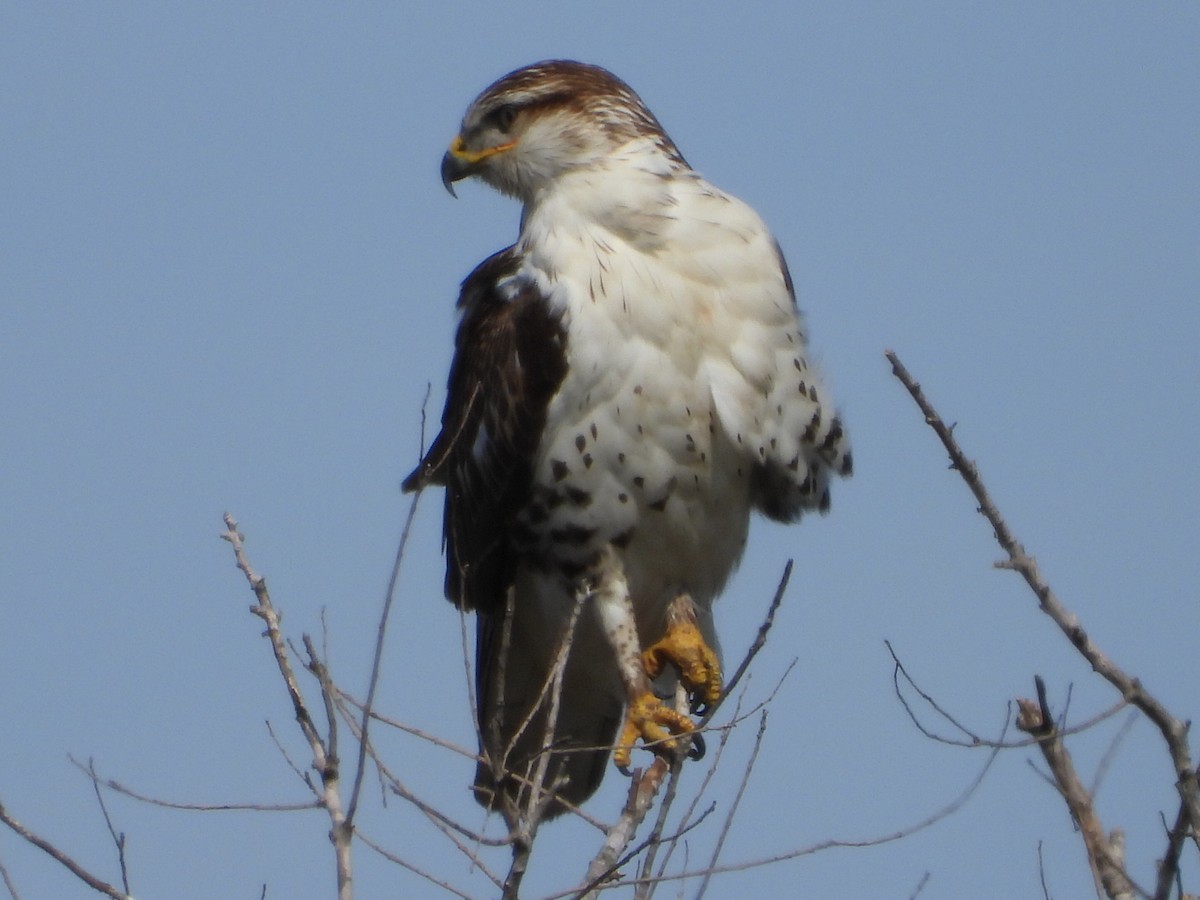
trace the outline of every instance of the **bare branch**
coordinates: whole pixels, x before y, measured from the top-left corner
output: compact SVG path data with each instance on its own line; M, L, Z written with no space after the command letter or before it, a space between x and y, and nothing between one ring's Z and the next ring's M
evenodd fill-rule
M684 831L691 829L695 812L706 792L721 762L733 731L732 727L719 729L720 738L712 760L699 786L694 793L680 820ZM673 767L672 777L649 839L649 848L640 870L642 879L647 879L653 869L659 842L656 838L661 835L679 782ZM654 882L645 880L635 888L635 900L647 900L653 894ZM664 873L678 844L674 841L668 841L666 853L658 870L660 875ZM736 700L732 721L738 721L745 696L745 687ZM716 807L713 802L695 822L707 817Z
M99 805L108 830L117 852L123 890L127 894L131 893L129 882L127 862L125 854L126 838L124 832L118 833L115 828L101 792L94 767L94 761L89 758L87 770Z
M1000 752L1000 748L993 747L977 775L956 798L941 808L915 823L885 834L858 840L830 839L770 856L747 861L668 874L656 874L647 878L642 877L622 881L622 887L634 886L650 882L661 883L691 879L707 874L721 874L755 869L780 863L836 848L859 848L877 846L897 841L930 827L958 811L971 797L983 781ZM604 889L605 884L589 884L589 888Z
M26 841L44 852L94 890L116 900L131 900L128 894L121 891L93 875L55 845L31 831L10 815L4 806L0 802L0 821ZM10 893L16 894L9 883ZM7 884L8 879L6 874L5 879Z
M264 579L252 570L245 553L244 539L233 516L227 512L224 517L227 530L221 536L233 546L237 568L243 572L258 602L250 611L265 623L266 631L279 671L289 695L297 721L309 745L315 770L321 778L320 800L331 820L330 839L335 851L339 900L353 900L353 885L351 858L352 829L347 826L340 796L340 780L338 759L329 749L319 733L304 698L290 661L280 626L280 617L273 605ZM336 719L331 712L336 693L325 667L316 655L310 639L305 635L304 640L309 653L309 667L318 680L325 703L332 744L336 731Z
M1035 737L1009 741L999 744L979 736L965 726L959 719L939 705L912 677L899 658L890 642L885 639L885 644L893 660L894 665L893 678L894 692L915 727L926 737L939 743L965 748L996 747L1003 749L1014 749L1032 746L1039 742ZM900 687L900 676L939 715L959 731L968 736L969 740L960 740L936 733L922 722ZM1114 705L1069 728L1057 722L1060 734L1064 737L1086 731L1112 717L1130 705L1123 699L1118 699Z
M738 684L754 659L764 646L789 583L794 563L793 559L788 559L767 612L754 639L738 667L721 692L720 698L707 710L701 719L698 727L702 728L711 720L726 698Z
M731 828L733 819L738 809L758 756L767 724L767 711L762 711L760 722L753 749L734 799L728 811L720 832L709 863L709 872L706 872L696 895L697 900L704 896L711 878L711 870L715 868L721 851Z
M916 900L927 885L931 879L931 873L927 871L923 873L921 878L911 894L909 896L908 900Z
M1043 851L1043 842L1039 840L1037 846L1038 868L1040 884L1044 900L1052 900L1049 891L1046 879Z
M451 885L405 859L392 853L360 832L356 832L358 839L381 856L388 860L417 875L432 884L464 900L474 900L471 895Z
M1089 788L1089 792L1094 799L1114 759L1121 744L1132 728L1138 718L1137 710L1131 710L1116 732L1098 765Z
M605 881L615 873L618 860L623 850L629 845L638 826L644 819L670 767L666 759L659 755L646 770L634 772L626 802L621 815L610 830L600 850L590 864L585 877L585 886L575 895L582 900L594 900Z
M372 710L380 675L383 650L387 626L394 600L396 586L419 501L423 491L419 488L413 495L401 534L388 583L383 607L378 625L370 678L359 727L361 737L353 784L346 814L346 828L352 828L358 805L366 764L366 747ZM427 386L426 402L430 393ZM424 403L421 410L424 419Z
M3 881L11 900L21 900L19 893L9 873L2 860L0 860L0 877Z
M1020 574L1038 599L1040 607L1058 627L1095 671L1115 688L1125 700L1139 709L1154 723L1165 739L1175 776L1177 789L1188 813L1193 840L1200 849L1200 786L1192 759L1186 723L1177 719L1135 678L1130 676L1105 655L1086 632L1076 615L1064 607L1042 576L1036 561L1014 536L984 486L974 463L966 457L953 435L894 352L888 350L886 357L892 365L894 374L906 388L924 415L926 423L935 431L949 455L951 462L977 500L979 511L992 526L996 539L1009 558L995 564L1000 568L1010 569Z
M1038 739L1038 745L1050 769L1056 785L1081 833L1089 861L1096 879L1108 897L1114 900L1131 900L1136 889L1126 872L1122 861L1104 830L1090 795L1077 774L1073 762L1050 713L1043 678L1035 676L1038 701L1018 697L1019 712L1017 727Z

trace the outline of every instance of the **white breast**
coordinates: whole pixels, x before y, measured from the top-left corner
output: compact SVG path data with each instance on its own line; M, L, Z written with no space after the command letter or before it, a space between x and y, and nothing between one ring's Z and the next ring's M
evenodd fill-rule
M588 173L527 212L520 247L528 261L520 277L532 278L563 311L568 332L568 375L550 407L534 476L551 508L542 534L576 539L578 561L610 541L618 541L635 603L665 603L682 588L706 606L718 592L740 558L746 535L751 502L749 479L757 456L778 452L784 425L796 435L811 412L807 395L795 413L784 415L785 399L775 390L803 353L802 327L787 289L772 237L754 211L696 177L616 179L605 189L605 173Z

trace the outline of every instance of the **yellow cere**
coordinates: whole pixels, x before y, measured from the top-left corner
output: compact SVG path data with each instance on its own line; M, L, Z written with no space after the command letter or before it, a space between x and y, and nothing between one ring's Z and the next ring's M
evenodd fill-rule
M496 154L507 151L516 145L516 141L512 141L475 151L468 150L460 134L452 142L449 148L450 154L457 159L473 164Z

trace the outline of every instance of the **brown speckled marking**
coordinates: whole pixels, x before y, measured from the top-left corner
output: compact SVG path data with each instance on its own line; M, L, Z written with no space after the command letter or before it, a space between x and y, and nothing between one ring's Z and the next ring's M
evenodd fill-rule
M567 464L560 460L552 460L551 465L552 475L555 481L562 481L566 476L570 474L570 470Z

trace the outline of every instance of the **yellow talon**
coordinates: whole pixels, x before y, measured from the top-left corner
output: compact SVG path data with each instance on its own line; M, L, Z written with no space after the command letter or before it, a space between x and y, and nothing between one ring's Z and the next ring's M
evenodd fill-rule
M629 705L624 726L614 751L613 760L617 768L626 769L631 765L631 751L639 738L647 744L654 744L654 751L673 751L677 745L674 738L693 732L694 725L690 718L672 709L651 692L647 691L634 698Z
M678 669L681 683L693 697L693 709L711 706L720 698L722 685L720 665L715 652L707 645L696 622L694 605L689 595L681 593L668 608L666 631L663 638L642 653L642 666L649 680L657 678L669 663ZM625 723L614 750L613 762L624 771L631 765L631 751L639 739L659 753L674 753L678 748L678 738L692 733L696 726L688 716L677 711L645 687L635 691L626 714ZM702 744L692 749L702 755Z
M722 679L719 662L715 653L705 642L695 622L672 617L663 638L643 653L643 666L650 679L657 678L669 661L679 670L682 683L705 707L714 704L721 696Z

